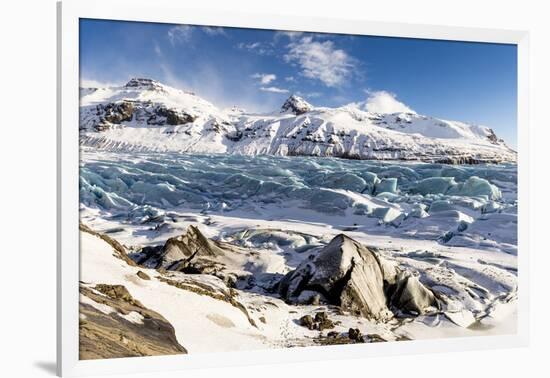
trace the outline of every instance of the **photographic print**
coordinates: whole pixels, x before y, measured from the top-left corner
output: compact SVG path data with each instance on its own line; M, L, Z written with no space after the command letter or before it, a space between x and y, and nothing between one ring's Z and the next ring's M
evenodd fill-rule
M413 342L417 340L513 334L517 333L517 209L517 45L504 44L106 20L80 19L80 96L79 145L80 250L79 359L207 353L315 346L322 349L344 344Z

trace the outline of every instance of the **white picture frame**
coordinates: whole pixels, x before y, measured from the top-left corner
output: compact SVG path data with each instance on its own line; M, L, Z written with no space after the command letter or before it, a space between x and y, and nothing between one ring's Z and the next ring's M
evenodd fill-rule
M529 180L528 63L529 37L527 32L520 31L466 28L456 27L300 17L292 17L270 14L248 14L244 12L208 12L189 8L177 1L118 0L105 3L66 0L58 4L58 114L57 141L58 183L57 288L57 371L59 375L70 376L180 370L189 368L231 366L280 362L357 358L373 356L439 352L526 346L528 342L529 294L529 205L528 186ZM79 116L79 18L87 18L167 23L335 33L397 37L516 44L518 53L518 196L519 200L518 253L518 330L516 335L471 337L335 346L329 348L313 347L244 352L128 358L80 361L78 357L79 249L79 134L78 130Z

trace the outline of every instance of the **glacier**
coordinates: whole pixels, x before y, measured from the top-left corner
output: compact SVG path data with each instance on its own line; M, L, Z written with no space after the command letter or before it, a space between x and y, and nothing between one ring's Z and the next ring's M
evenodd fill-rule
M414 227L429 229L431 239L443 238L448 232L467 241L466 235L479 222L486 223L487 213L496 212L515 216L517 207L517 167L513 165L468 165L452 167L458 175L449 178L449 167L443 164L367 161L332 158L228 155L211 154L207 155L167 153L131 154L100 152L85 148L82 152L80 172L80 196L82 205L96 208L102 213L114 218L124 215L129 222L141 222L164 217L177 210L190 210L202 213L239 214L246 213L269 218L271 212L285 212L290 219L303 220L307 217L344 217L351 223L378 232L389 227L404 231ZM486 235L487 240L492 240L491 235Z

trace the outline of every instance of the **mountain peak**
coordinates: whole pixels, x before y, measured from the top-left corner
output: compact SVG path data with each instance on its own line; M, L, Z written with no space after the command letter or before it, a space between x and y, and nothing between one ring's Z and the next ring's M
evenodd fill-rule
M312 105L302 98L294 94L292 94L284 103L281 108L281 113L289 112L298 115L303 114L313 109Z
M137 88L153 90L156 89L162 89L163 85L159 82L155 80L147 78L132 78L123 86L126 88Z

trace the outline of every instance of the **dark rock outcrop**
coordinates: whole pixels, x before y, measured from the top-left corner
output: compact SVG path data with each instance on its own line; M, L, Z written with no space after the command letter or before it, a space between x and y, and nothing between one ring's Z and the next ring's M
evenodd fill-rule
M123 86L126 88L130 89L134 89L138 88L140 89L155 90L163 90L163 87L161 83L155 80L147 78L132 78Z
M81 123L80 128L85 129L91 128L97 131L104 131L116 126L124 125L125 122L134 121L138 123L145 123L151 126L172 126L181 125L194 122L197 117L184 109L170 108L164 105L146 101L123 100L119 101L96 105L91 112L88 113Z
M295 95L291 95L284 103L281 108L281 113L288 112L292 113L296 115L301 115L313 109L312 105L300 97Z
M204 236L197 227L190 225L185 234L168 239L163 246L146 247L139 253L131 256L137 264L152 268L176 271L181 271L187 273L214 273L223 267L223 261L219 261L227 252L214 242Z
M339 306L344 309L365 317L380 320L386 320L392 317L386 303L386 298L384 294L384 278L382 270L376 256L369 249L346 236L341 234L336 237L312 259L301 264L293 271L287 274L279 284L279 292L281 296L292 302L297 301L302 291L317 291L329 303Z
M119 300L127 303L133 306L139 307L143 308L143 305L138 301L134 299L128 291L125 286L121 285L103 284L99 284L95 286L95 290L101 293L114 300Z
M116 124L132 120L132 116L134 108L133 104L128 101L124 101L119 103L113 103L107 104L104 108L104 119L108 122Z
M298 321L300 325L307 328L311 330L317 330L322 331L328 329L333 329L335 326L334 322L328 318L327 312L317 312L313 318L311 315L305 315L301 317Z
M354 340L359 342L363 342L364 340L362 333L358 328L350 328L348 331L348 336L350 340Z
M119 125L123 122L128 122L132 120L134 112L134 104L129 101L123 101L121 102L96 105L96 113L98 120L94 126L96 131L102 131L108 129L113 125Z
M316 255L301 263L295 270L288 273L279 283L279 293L283 298L292 303L298 303L302 300L301 295L317 292L326 303L338 306L342 309L370 319L382 321L391 319L394 315L391 309L400 312L411 314L423 314L427 309L438 305L437 300L431 291L422 284L418 279L408 272L400 270L384 262L371 250L345 235L341 234L336 237Z
M94 289L81 286L80 291L81 296L80 305L79 340L80 347L79 352L80 359L99 359L144 356L181 354L187 353L186 349L178 343L173 326L161 315L145 307L131 296L124 286L118 285L97 285ZM98 305L113 309L110 313L98 309ZM133 318L128 315L134 314Z
M142 271L138 271L137 274L137 276L144 280L150 280L151 278L147 274Z
M488 131L487 139L493 144L497 145L504 144L504 140L500 138L498 138L493 129L489 128Z
M147 118L147 125L168 125L172 126L186 124L195 121L196 117L182 110L173 109L162 106L157 106L154 110Z
M299 320L299 324L304 327L309 328L307 329L314 330L315 328L315 324L312 316L310 315L303 315Z
M390 302L393 307L401 311L412 314L422 314L426 308L436 305L437 301L432 291L428 289L420 282L418 278L404 272L399 272L395 284L387 291L391 293Z

